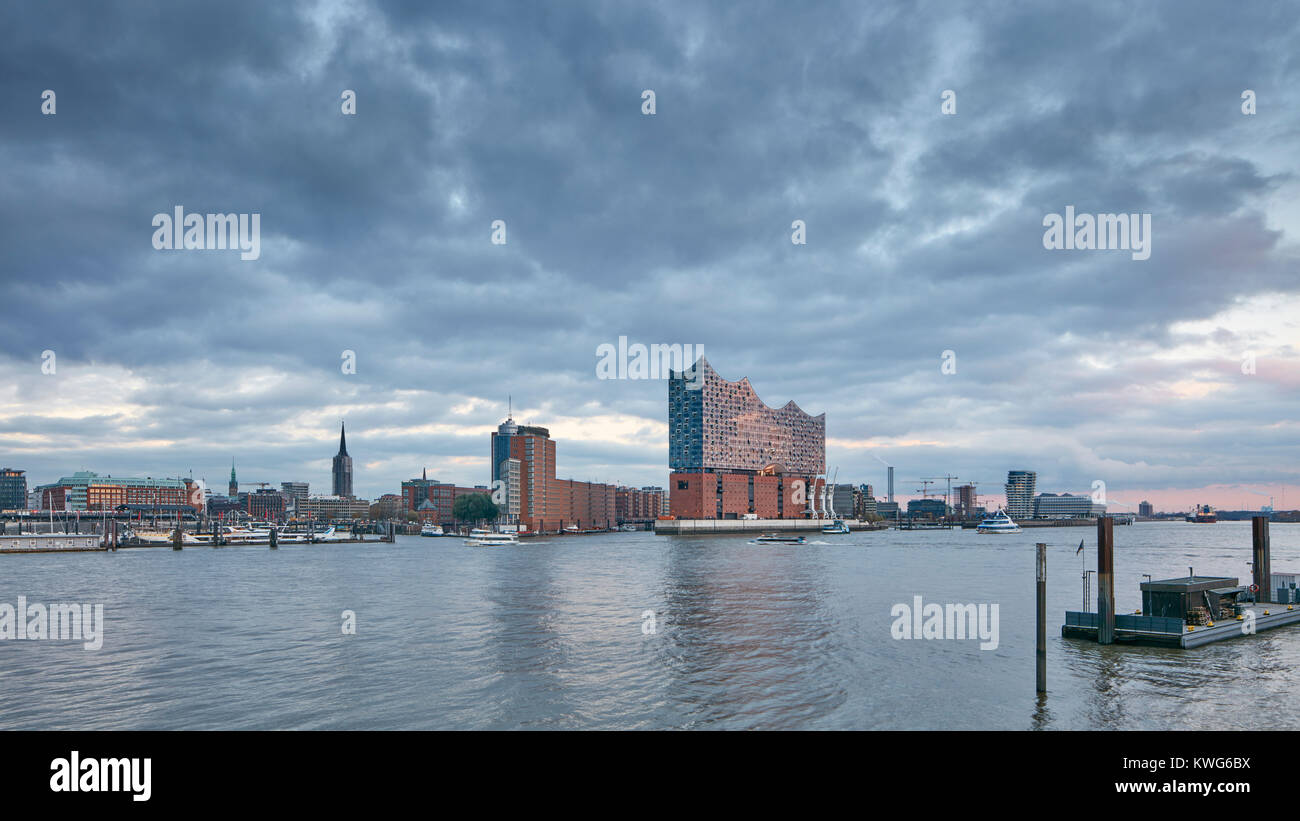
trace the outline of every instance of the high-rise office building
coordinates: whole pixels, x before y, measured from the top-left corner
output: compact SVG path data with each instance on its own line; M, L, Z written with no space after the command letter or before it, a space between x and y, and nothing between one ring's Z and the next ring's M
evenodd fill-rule
M1007 505L1006 512L1013 519L1031 519L1034 515L1034 507L1036 484L1036 471L1013 470L1008 472L1008 477L1005 487Z
M971 484L960 485L954 489L956 493L954 508L954 514L960 518L964 519L973 517L976 506L976 486Z
M346 449L345 427L341 424L340 444L338 453L333 457L332 470L332 481L333 495L346 498L353 496L353 470L352 459Z
M1144 500L1139 504L1138 511L1139 516L1150 518L1154 516L1154 509L1152 504L1148 501Z
M722 379L702 356L690 370L670 373L668 388L670 495L671 515L683 518L739 518L750 513L760 518L799 518L818 505L824 483L818 476L825 471L825 414L810 416L791 401L779 408L770 408L759 398L746 377L734 382Z
M27 509L28 505L25 471L9 468L0 469L0 511L17 511Z
M281 489L285 494L293 499L295 505L306 500L309 495L309 482L281 482Z
M616 488L612 485L557 478L556 444L545 427L519 425L509 416L491 436L491 451L493 487L507 516L517 516L517 522L532 530L554 530L564 526L602 526L616 523Z

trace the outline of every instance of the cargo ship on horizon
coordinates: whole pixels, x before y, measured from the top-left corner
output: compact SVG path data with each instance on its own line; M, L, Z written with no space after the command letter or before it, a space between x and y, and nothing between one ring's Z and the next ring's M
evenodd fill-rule
M1196 523L1217 523L1217 514L1210 505L1196 505L1191 514L1185 517L1185 521Z

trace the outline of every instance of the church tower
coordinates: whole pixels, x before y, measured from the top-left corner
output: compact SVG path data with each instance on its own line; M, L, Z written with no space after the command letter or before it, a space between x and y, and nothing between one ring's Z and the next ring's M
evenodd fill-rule
M333 494L342 497L353 497L353 472L352 459L348 454L346 448L345 427L341 424L340 446L338 454L333 457L332 473L333 477Z

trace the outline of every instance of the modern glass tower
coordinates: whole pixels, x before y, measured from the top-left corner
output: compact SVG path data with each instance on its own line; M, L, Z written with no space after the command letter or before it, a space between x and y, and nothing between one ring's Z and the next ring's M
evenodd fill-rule
M1030 519L1034 517L1034 505L1036 486L1036 471L1013 470L1008 472L1008 477L1005 487L1007 506L1006 512L1013 519Z

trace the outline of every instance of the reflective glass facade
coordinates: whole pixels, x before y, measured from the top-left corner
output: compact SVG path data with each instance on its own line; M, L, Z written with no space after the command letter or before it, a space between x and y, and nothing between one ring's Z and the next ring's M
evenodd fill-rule
M779 408L770 408L760 399L746 378L733 382L721 378L702 356L694 366L698 371L673 372L669 380L669 457L671 470L728 470L759 471L770 465L779 465L783 472L816 475L825 472L825 414L810 417L792 401Z

